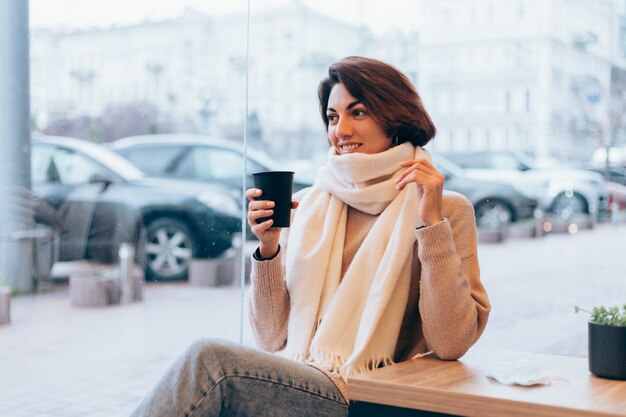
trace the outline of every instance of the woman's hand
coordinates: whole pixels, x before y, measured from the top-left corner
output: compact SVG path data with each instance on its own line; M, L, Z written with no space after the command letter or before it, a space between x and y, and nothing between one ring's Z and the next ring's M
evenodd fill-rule
M248 224L250 225L252 233L260 240L259 248L260 254L263 258L268 258L272 257L277 253L280 235L280 229L272 227L274 220L270 219L257 224L257 219L264 217L268 217L274 214L274 202L266 200L257 200L262 194L262 190L254 188L246 190L246 196L249 200L248 213ZM296 208L299 204L292 200L292 208Z
M408 168L396 179L397 188L401 190L408 184L412 182L416 183L419 191L421 192L421 200L418 214L420 219L425 226L429 226L442 220L442 201L443 187L445 179L444 175L438 172L432 164L427 159L417 159L403 162L399 166Z

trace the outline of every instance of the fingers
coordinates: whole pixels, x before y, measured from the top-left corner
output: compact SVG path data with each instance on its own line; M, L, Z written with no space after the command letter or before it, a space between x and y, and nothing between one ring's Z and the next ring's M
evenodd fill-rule
M271 218L260 223L256 223L258 219L272 216L274 212L273 208L275 203L271 201L250 201L247 218L252 232L260 240L267 230L272 227L274 222Z
M256 199L262 195L261 189L253 188L246 190L245 194L249 201L248 208L248 223L251 227L251 231L258 237L264 233L268 229L272 227L273 223L272 218L261 223L257 223L258 219L272 216L274 213L275 202L267 200L258 200ZM298 207L299 203L295 201L291 201L291 208L294 209Z
M411 176L417 170L425 171L428 172L432 166L425 160L409 160L400 164L400 166L408 168L396 178L396 185L404 181L406 177Z
M275 204L271 201L252 201L249 203L248 218L248 222L251 226L255 224L257 219L264 217L268 217L274 214L274 210L273 209Z
M273 224L273 221L274 220L270 219L258 224L254 223L255 224L250 224L252 233L253 233L260 239L264 232L265 232L270 228L271 228Z
M400 166L407 167L417 163L423 164L425 166L435 169L431 162L430 161L426 159L421 158L419 159L411 159L400 163Z
M253 201L254 200L262 195L262 190L255 188L251 188L246 190L245 194L249 201Z
M255 201L255 204L249 204L249 209L254 210L264 208L269 201L265 200L258 200L256 199L262 195L262 190L255 188L251 188L246 190L245 194L248 199L251 203ZM294 209L299 206L299 202L295 201L291 201L291 208ZM274 207L273 202L269 203L273 204L268 207Z
M422 159L417 160L409 160L400 164L400 166L408 168L395 179L397 189L401 190L409 183L414 182L420 185L430 187L442 187L444 180L444 176L436 170L432 164L428 160Z

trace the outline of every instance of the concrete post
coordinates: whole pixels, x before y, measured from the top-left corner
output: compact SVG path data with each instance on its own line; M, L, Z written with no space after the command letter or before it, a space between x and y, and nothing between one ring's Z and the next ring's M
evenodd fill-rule
M134 301L134 296L135 280L134 273L134 262L135 254L134 247L129 243L125 243L120 244L119 253L119 269L120 277L121 299L122 303L127 304Z
M0 144L1 148L0 157L0 263L1 277L4 283L21 292L31 292L34 287L32 275L32 241L28 239L14 239L13 234L33 228L33 215L29 199L21 198L31 186L30 169L29 55L28 1L18 0L1 0L0 5Z

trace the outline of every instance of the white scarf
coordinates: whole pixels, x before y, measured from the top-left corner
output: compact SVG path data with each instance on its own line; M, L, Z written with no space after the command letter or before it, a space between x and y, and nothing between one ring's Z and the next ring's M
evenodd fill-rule
M298 361L312 363L324 369L340 373L345 378L352 375L393 363L393 357L408 297L410 274L415 236L414 231L420 224L418 215L419 197L416 184L411 183L401 191L397 190L394 180L405 170L398 164L413 158L431 158L427 151L405 143L378 154L356 154L338 155L331 147L327 163L319 171L315 184L301 201L292 222L286 258L286 278L291 304L287 344L282 354ZM348 206L373 215L379 215L351 263L340 283L340 278L348 210Z

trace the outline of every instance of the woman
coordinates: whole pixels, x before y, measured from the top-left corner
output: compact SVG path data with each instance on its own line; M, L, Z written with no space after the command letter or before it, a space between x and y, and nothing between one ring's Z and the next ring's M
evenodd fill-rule
M335 416L347 415L347 377L428 353L448 361L461 357L483 332L490 309L488 299L479 277L473 209L467 198L443 191L444 178L434 167L427 152L421 148L435 136L435 128L410 81L394 67L376 60L351 56L333 64L318 90L321 113L331 147L326 165L320 169L314 186L295 195L291 229L272 229L272 219L257 224L257 219L271 215L274 202L263 200L261 190L247 189L249 204L248 222L261 243L253 255L251 285L248 296L250 318L257 346L273 355L228 343L209 341L198 342L181 358L137 411L137 415L216 415Z

